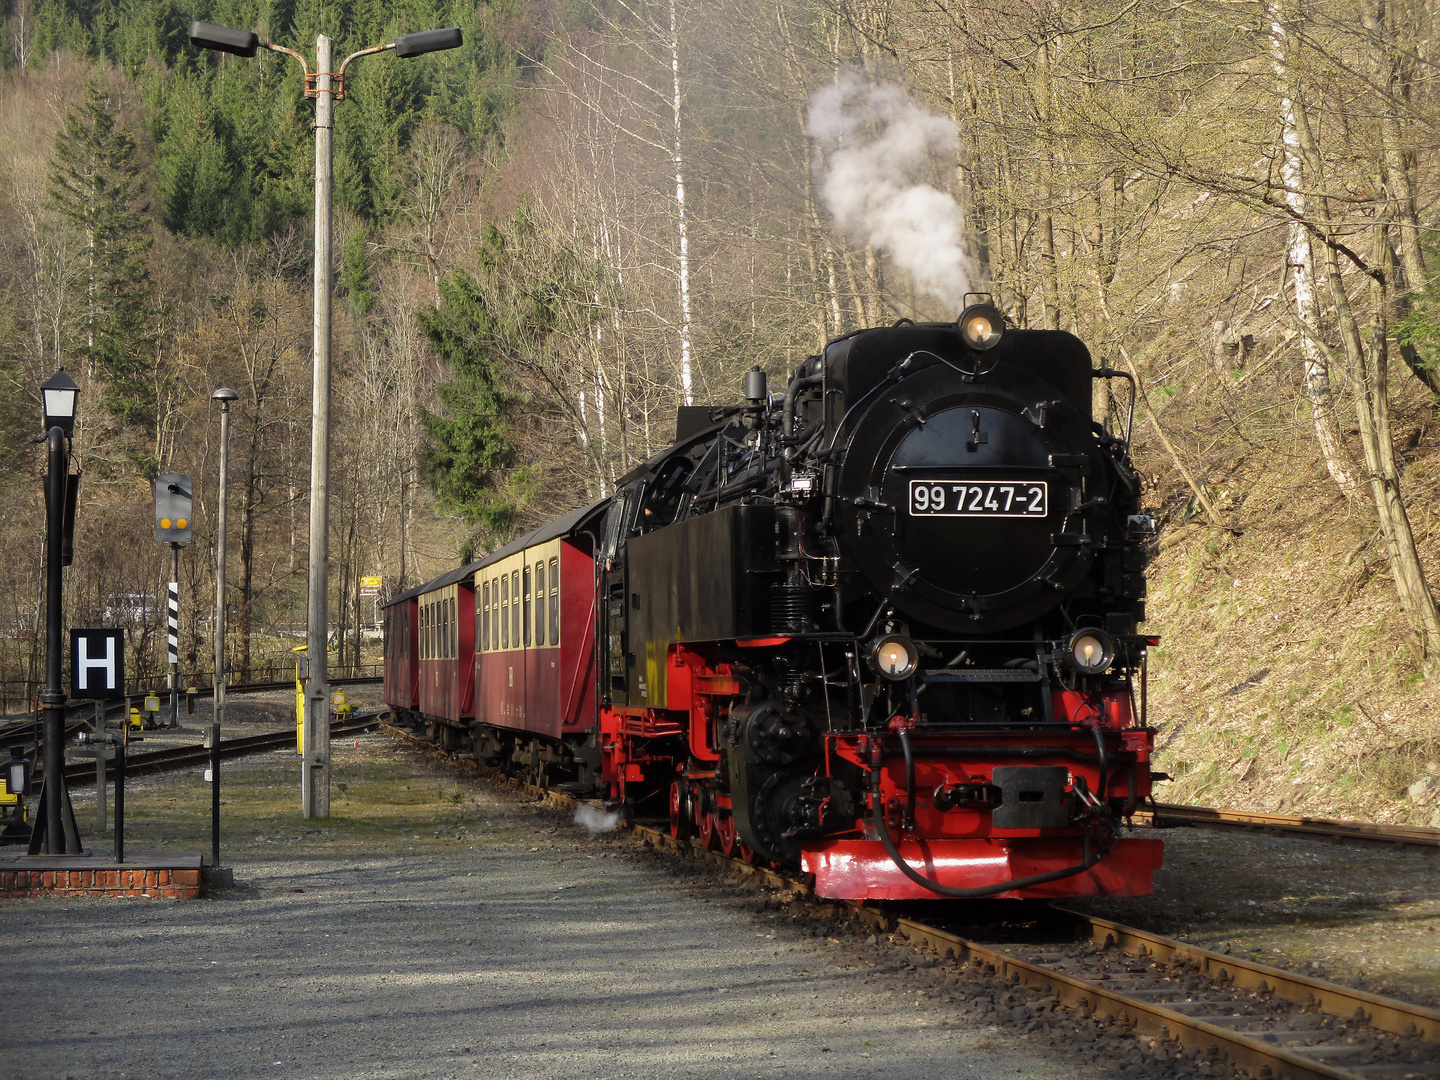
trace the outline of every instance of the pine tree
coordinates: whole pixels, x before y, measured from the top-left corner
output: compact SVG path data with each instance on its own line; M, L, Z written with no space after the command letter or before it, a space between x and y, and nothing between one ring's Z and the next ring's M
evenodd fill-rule
M85 248L84 262L78 273L81 296L73 349L83 361L86 375L104 385L104 403L117 420L148 429L154 425L157 397L154 288L144 261L150 245L147 211L134 138L118 122L108 94L93 82L88 85L81 103L69 111L63 131L57 136L51 169L51 198L59 214L77 230Z
M436 388L445 413L422 412L422 422L427 439L420 458L425 475L442 503L491 535L504 536L513 525L523 504L524 476L517 476L511 430L512 415L522 400L505 372L508 322L496 301L490 279L504 249L504 237L491 225L485 233L478 279L461 268L440 283L440 307L418 311L419 326L452 376Z

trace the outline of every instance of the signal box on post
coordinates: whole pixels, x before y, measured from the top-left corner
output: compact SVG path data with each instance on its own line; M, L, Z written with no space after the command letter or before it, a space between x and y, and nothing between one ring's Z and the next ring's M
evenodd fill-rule
M192 484L190 474L158 474L153 482L156 534L157 541L174 544L186 545L192 540Z

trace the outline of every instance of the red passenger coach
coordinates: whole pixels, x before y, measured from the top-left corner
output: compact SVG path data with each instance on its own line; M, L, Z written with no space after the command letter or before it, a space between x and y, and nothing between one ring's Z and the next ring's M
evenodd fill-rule
M601 754L596 716L594 663L595 621L594 529L605 503L580 509L416 590L411 600L417 629L413 651L419 659L410 667L418 691L407 699L402 659L406 598L399 598L386 609L387 700L397 718L425 728L429 737L451 749L468 749L481 759L501 763L536 781L575 779L590 786L597 780Z
M384 702L394 710L414 710L419 708L418 686L416 671L418 656L418 608L417 597L426 586L420 586L392 599L383 609L384 647Z
M455 724L463 724L474 716L474 673L471 657L474 650L474 606L473 575L478 563L472 563L436 579L417 597L419 658L418 669L418 705L422 714Z

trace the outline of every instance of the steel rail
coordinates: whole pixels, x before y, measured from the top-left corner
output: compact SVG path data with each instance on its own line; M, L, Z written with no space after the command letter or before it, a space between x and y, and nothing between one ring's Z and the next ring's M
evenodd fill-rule
M1136 811L1136 822L1158 826L1177 825L1238 829L1281 835L1328 839L1336 842L1367 846L1410 847L1429 850L1440 849L1440 829L1236 811L1184 805L1158 803L1153 810Z
M1309 1058L1290 1049L1123 992L1022 959L1001 946L982 944L912 918L894 916L883 907L864 902L826 901L815 897L807 880L703 848L646 825L628 822L624 827L645 844L759 878L778 890L849 908L860 921L880 932L896 932L916 947L989 969L1005 981L1047 990L1063 1004L1084 1014L1110 1017L1146 1035L1203 1052L1223 1054L1235 1067L1256 1076L1306 1080L1364 1080L1365 1066L1349 1070ZM1198 974L1219 984L1259 992L1345 1020L1360 1021L1386 1033L1440 1043L1440 1012L1209 950L1052 904L1051 910L1077 923L1083 935L1100 946L1112 945L1127 954L1160 962L1182 960ZM453 763L462 762L478 774L560 809L574 812L583 800L508 776L496 769L456 755L387 722L381 729L411 745Z
M186 745L126 755L126 775L151 774L209 765L211 751L202 746ZM272 749L295 745L296 737L295 728L221 741L220 757L233 758ZM71 786L94 785L96 769L92 759L66 765L66 779ZM380 726L379 712L356 714L351 721L332 729L336 735L353 734ZM114 776L114 762L107 763L107 778Z

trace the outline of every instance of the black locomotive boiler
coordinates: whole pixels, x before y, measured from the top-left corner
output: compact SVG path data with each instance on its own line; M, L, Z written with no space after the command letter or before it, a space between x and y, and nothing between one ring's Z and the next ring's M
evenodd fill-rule
M992 304L976 303L954 324L901 324L849 334L794 369L782 394L769 394L761 371L747 372L743 405L681 411L676 444L627 475L611 497L566 519L562 539L594 559L595 603L574 612L592 638L593 701L581 723L541 746L513 709L490 717L480 696L460 735L501 761L547 760L549 772L646 812L667 799L672 832L753 859L803 866L823 896L882 899L997 896L1132 895L1149 892L1161 842L1119 835L1124 821L1150 792L1152 735L1144 717L1146 543L1151 536L1125 434L1092 422L1094 380L1125 375L1093 365L1084 344L1067 332L1008 329ZM475 608L480 642L491 602L482 587Z

